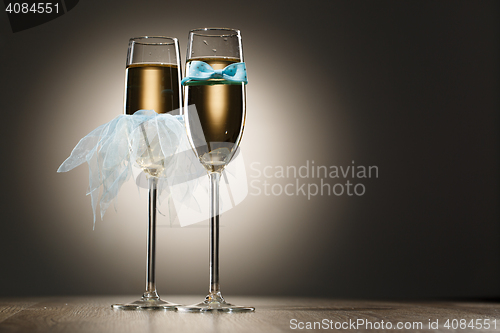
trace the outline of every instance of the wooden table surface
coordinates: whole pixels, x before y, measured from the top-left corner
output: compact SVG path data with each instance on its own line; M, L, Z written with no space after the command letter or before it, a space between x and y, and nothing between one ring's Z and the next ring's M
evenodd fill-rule
M95 333L130 332L256 332L308 332L316 321L316 331L337 331L355 332L364 331L393 332L500 332L500 303L451 302L400 302L356 301L328 299L240 297L225 297L233 304L256 306L255 313L183 313L172 311L153 311L143 310L135 311L113 310L110 304L130 301L136 298L123 296L69 297L0 298L0 333L15 332L66 332L70 333L89 332ZM164 298L170 301L185 304L190 304L199 301L201 297L185 296L170 296ZM398 322L412 329L397 329ZM449 318L449 329L445 324ZM485 329L486 322L491 326ZM429 328L429 321L434 324ZM392 329L387 329L390 322Z

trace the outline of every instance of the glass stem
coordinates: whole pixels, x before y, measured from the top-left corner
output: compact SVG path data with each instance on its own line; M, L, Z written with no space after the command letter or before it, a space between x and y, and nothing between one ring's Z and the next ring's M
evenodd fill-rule
M210 236L209 240L210 254L210 279L209 294L207 297L207 301L223 301L220 291L219 276L219 192L220 172L213 172L209 174L210 180Z
M157 210L156 206L157 202L157 177L149 177L148 181L149 183L149 211L148 244L147 256L146 279L146 291L143 295L143 298L151 299L155 299L159 298L156 289L155 270L156 248L156 216Z

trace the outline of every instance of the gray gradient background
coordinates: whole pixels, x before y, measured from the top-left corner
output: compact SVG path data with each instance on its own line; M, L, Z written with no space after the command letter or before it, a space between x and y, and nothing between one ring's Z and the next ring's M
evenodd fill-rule
M221 281L224 295L296 295L365 298L492 297L500 296L499 181L499 2L486 1L304 1L300 2L248 1L110 1L82 0L71 12L49 23L15 34L11 33L5 13L0 13L0 71L1 152L0 295L142 294L144 285L146 222L146 191L139 196L132 182L127 183L117 201L117 213L111 208L93 232L90 200L85 195L89 175L85 165L63 175L55 171L81 137L122 112L124 70L128 38L143 35L166 35L179 37L184 60L188 29L206 26L235 27L242 31L245 58L249 73L247 124L241 145L248 171L250 164L299 166L312 159L318 165L378 165L380 178L364 181L367 193L361 197L327 197L249 196L241 205L222 216ZM160 294L206 294L208 283L208 233L206 228L160 228L158 234L158 286Z

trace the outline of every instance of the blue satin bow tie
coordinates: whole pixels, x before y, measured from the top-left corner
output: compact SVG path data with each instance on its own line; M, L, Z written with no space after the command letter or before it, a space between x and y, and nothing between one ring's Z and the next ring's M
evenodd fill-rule
M244 62L234 63L227 66L223 69L215 70L208 64L202 61L198 61L194 60L189 63L189 68L185 78L180 82L183 85L201 84L197 81L207 81L213 79L221 79L225 81L215 81L216 84L225 83L242 83L247 84L248 82L246 72L246 67Z

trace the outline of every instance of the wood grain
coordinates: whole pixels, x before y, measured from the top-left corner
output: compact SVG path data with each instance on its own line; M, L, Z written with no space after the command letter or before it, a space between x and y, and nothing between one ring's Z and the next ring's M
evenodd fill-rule
M95 333L132 332L136 333L145 332L253 332L287 332L336 331L334 324L354 322L358 320L370 321L373 325L390 322L394 325L399 322L422 322L422 329L370 329L365 326L354 328L350 326L338 331L353 332L487 332L500 332L500 304L495 303L451 302L391 302L290 298L229 297L230 303L256 306L256 313L209 313L205 314L168 311L128 311L111 309L110 304L132 301L136 297L56 297L0 299L0 333L22 332ZM491 326L496 319L497 328L481 329L468 327L456 330L443 327L447 319L464 319L469 323L471 319L483 321L489 318ZM291 319L304 324L325 321L333 325L326 329L309 330L305 329L292 329ZM164 298L174 302L189 304L199 301L201 297L185 296L172 296ZM438 329L428 328L429 321L439 321Z

